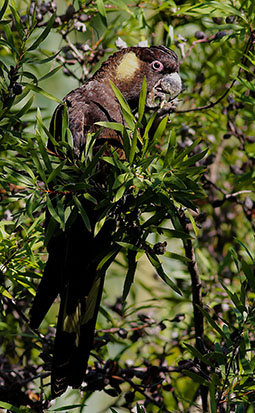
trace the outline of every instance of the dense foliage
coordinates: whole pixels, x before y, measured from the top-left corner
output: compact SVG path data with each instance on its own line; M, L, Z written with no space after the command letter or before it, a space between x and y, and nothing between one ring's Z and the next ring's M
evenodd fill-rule
M0 407L13 412L57 410L71 411L116 412L254 412L255 328L254 228L255 204L254 187L255 141L254 113L255 87L254 77L255 5L252 0L238 0L190 2L153 0L145 2L105 1L42 2L5 0L0 8L0 174L1 180L0 269L1 313L0 330ZM83 388L64 395L56 401L51 401L48 384L57 304L48 314L39 332L29 329L28 312L47 258L45 246L57 228L68 228L76 214L81 214L85 226L90 230L90 223L83 202L101 211L96 233L113 218L117 223L112 250L102 251L101 268L108 268L106 287L97 326L95 346ZM74 158L67 116L63 124L62 140L56 143L47 129L54 107L68 91L85 81L111 53L124 44L134 46L140 42L165 45L174 49L181 60L181 76L185 87L175 112L161 121L152 138L149 133L155 114L145 110L145 83L140 96L139 112L136 118L116 89L116 95L122 107L127 126L104 125L122 130L127 160L121 162L114 156L103 159L111 166L107 185L95 181L96 167L103 152L92 158L94 137L90 135L82 160ZM94 184L106 195L99 204L93 194ZM43 226L46 210L51 214L51 220L46 233ZM48 138L54 143L57 152L47 150Z

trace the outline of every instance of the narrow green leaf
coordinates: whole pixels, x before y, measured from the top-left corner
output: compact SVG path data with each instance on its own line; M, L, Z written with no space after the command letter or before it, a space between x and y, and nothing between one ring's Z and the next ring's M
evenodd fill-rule
M46 182L48 184L56 178L59 174L66 163L66 160L65 160L61 162L56 168L52 170Z
M142 406L137 403L136 405L137 413L146 413L146 412L143 406Z
M27 413L31 412L31 409L26 407L18 408L15 406L9 403L4 402L0 401L0 407L6 409L11 412L16 413Z
M40 111L40 110L38 107L37 114L36 119L37 119L39 127L39 131L37 131L36 138L39 146L40 152L40 154L44 163L46 171L50 173L52 171L52 167L47 150L46 149L46 145L43 141L42 133L40 133L40 128L42 123L42 119ZM40 121L40 122L38 121L39 119Z
M145 108L146 99L147 93L147 84L146 77L144 77L141 90L139 97L138 110L138 122L141 122L142 119L144 114Z
M142 226L143 228L147 228L153 225L159 225L162 221L165 218L166 214L165 210L161 209L163 210L160 210L146 221L144 222ZM155 230L157 229L155 226Z
M188 159L187 160L182 162L181 167L186 167L192 165L196 162L200 160L205 156L208 151L208 148L199 153L192 156Z
M142 249L135 246L135 245L125 242L119 241L115 242L122 247L132 251L141 252L143 252L146 251Z
M191 260L185 256L182 256L182 255L167 251L164 253L164 257L165 256L171 259L174 259L178 261L185 262L183 263L191 262Z
M164 160L163 167L165 168L172 164L171 163L172 159L174 159L175 155L176 145L176 139L175 128L171 129L171 130L168 142L168 146L166 152L164 156Z
M106 216L105 216L98 221L97 222L94 229L94 235L96 238L96 236L102 228L105 222L106 218Z
M124 127L125 126L116 122L112 122L100 121L101 122L96 122L95 125L98 125L103 127L106 128L112 129L116 131L121 131L119 132L123 133Z
M15 25L18 33L20 37L20 39L23 39L24 33L24 28L19 15L17 11L10 5L9 6L12 12L13 17L15 21Z
M3 17L8 5L8 1L10 0L5 0L3 5L0 11L0 21L2 18Z
M143 138L144 144L144 145L142 153L142 158L146 154L149 143L149 132L152 126L157 115L157 112L154 112L154 113L150 119L149 120L145 128L144 134L142 140Z
M109 0L109 3L114 5L118 7L118 9L123 10L134 17L135 17L134 13L130 10L130 7L126 4L125 3L123 0Z
M132 284L134 280L134 277L137 265L136 256L136 251L129 250L128 253L128 271L125 280L123 290L122 299L123 303L126 299L130 290Z
M22 108L21 110L16 113L16 117L19 118L20 118L28 111L32 104L34 100L34 99L33 95L26 103Z
M106 144L104 144L92 159L91 162L88 163L88 165L84 171L84 173L82 175L81 180L85 178L86 176L87 178L96 166L98 162L105 150L106 146Z
M108 252L100 262L97 267L97 271L98 270L104 269L104 270L108 268L111 263L115 258L121 249L121 248L116 246L116 247L112 249L109 253Z
M255 261L249 250L243 242L237 239L236 239L239 244L243 247L249 256L255 266Z
M216 391L215 382L216 381L212 380L209 386L210 400L211 413L217 413L217 406L216 395Z
M41 60L31 59L31 57L25 57L26 56L25 54L23 59L22 58L22 63L33 63L33 65L36 64L44 64L49 62L53 60L59 55L60 51L58 51L58 52L52 55L47 58Z
M117 191L117 192L112 200L113 203L117 202L121 199L124 194L126 189L126 185L125 184L121 186L120 187Z
M182 161L185 157L187 155L201 142L201 138L197 138L192 144L187 147L175 158L174 165L176 165Z
M86 406L86 404L75 404L71 405L66 405L62 407L51 409L47 410L50 412L53 411L51 412L66 411L64 412L77 408L82 408Z
M32 84L27 83L25 82L21 82L21 84L29 89L34 91L35 92L40 94L50 99L51 100L56 101L58 103L62 103L62 101L56 97L45 91L41 88Z
M57 198L57 210L60 221L60 225L62 230L64 231L65 229L65 214L64 205L62 201L63 200L63 196L62 199L57 195L56 200Z
M126 128L124 126L122 134L123 144L124 149L125 153L126 159L129 159L130 155L131 141L130 137Z
M61 140L64 141L66 140L66 132L68 128L68 113L66 104L64 104L63 107L63 109L61 121Z
M104 2L103 0L96 0L96 4L100 15L105 26L107 26L107 17L105 9Z
M255 292L255 276L254 265L250 264L249 264L243 259L241 263L241 268L247 280L252 291Z
M166 275L160 262L157 256L154 254L146 252L146 254L149 260L155 269L157 273L164 282L178 294L182 296L182 294L180 290L174 282Z
M56 232L58 227L58 222L53 218L55 217L51 216L48 224L47 227L45 235L44 243L47 248L47 246L52 237Z
M131 145L129 157L129 162L132 166L134 160L135 154L137 147L138 132L136 128L135 131L134 131L132 140Z
M28 48L28 52L29 51L36 49L48 35L54 22L55 18L55 12L51 17L46 27L39 37L35 40L35 42Z
M193 238L190 234L180 231L174 229L170 229L162 227L155 227L155 229L159 234L163 234L168 236L172 238L178 238L186 240L187 239L191 239Z
M12 43L7 40L4 40L0 39L0 45L1 45L8 48L9 49L14 52L14 55L15 53L17 57L19 54L17 50ZM7 25L6 27L8 27Z
M134 116L129 106L124 97L120 91L114 84L110 79L109 81L111 86L118 100L123 111L123 115L125 120L126 121L128 126L133 130L134 130L135 125Z
M227 336L225 334L221 328L219 326L212 318L207 311L202 308L199 305L198 307L199 309L207 320L208 320L209 324L217 331L224 340L228 340Z
M154 145L162 136L166 127L168 119L168 116L165 116L161 121L158 126L156 130L152 140L153 144Z
M90 221L88 216L79 199L74 194L73 198L76 205L81 215L85 225L86 229L91 232L91 226Z
M38 80L40 82L45 80L52 76L60 70L60 69L64 66L60 65L58 66L49 72Z
M57 222L61 225L62 225L62 221L54 207L51 200L51 195L47 195L46 203L47 205L48 210L53 218L54 218L56 222Z
M193 230L196 236L198 237L199 233L199 230L197 226L194 218L188 210L184 212L186 213L186 214L190 220L191 224L192 224Z
M184 346L188 348L192 355L202 361L209 366L213 366L212 363L207 360L199 350L187 343L183 343Z
M191 378L192 380L199 383L203 385L207 385L208 387L209 383L209 382L204 378L200 375L189 370L183 369L182 372L184 374Z
M32 159L37 170L40 175L40 176L44 183L47 179L45 173L45 169L41 162L37 153L35 152L37 151L33 151L33 153L31 153L31 159Z
M232 293L226 286L225 284L221 282L221 284L224 289L227 293L230 298L239 311L242 313L245 311L247 311L246 307L242 304L236 293Z

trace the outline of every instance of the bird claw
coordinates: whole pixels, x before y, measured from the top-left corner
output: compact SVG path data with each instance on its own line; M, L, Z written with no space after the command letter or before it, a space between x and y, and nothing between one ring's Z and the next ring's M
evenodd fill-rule
M160 107L157 112L159 116L161 116L175 111L177 107L181 100L176 98L171 101L166 101L162 100Z

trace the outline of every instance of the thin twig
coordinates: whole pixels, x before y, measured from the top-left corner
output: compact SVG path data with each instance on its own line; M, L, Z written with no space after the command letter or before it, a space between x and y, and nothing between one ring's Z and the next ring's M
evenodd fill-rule
M242 71L242 67L240 67L237 75L232 81L230 85L220 97L215 101L203 106L199 106L199 107L181 110L177 110L174 112L179 113L184 113L197 111L209 109L215 106L225 98L228 94L234 85L240 75L241 71ZM241 63L243 66L246 62L247 58L247 53L253 46L253 44L255 36L255 31L251 31L250 37L249 38L242 56Z
M202 306L201 283L200 277L198 272L194 249L191 240L187 239L188 240L183 240L183 244L186 256L189 260L187 264L188 270L190 274L191 279L192 299L194 319L195 337L196 347L203 355L204 351L203 339L204 329L204 318L202 312L199 310ZM206 412L208 411L208 388L202 385L201 385L200 389L202 402L203 411ZM189 234L189 231L187 227L186 218L182 210L179 214L179 220L181 224L182 228L185 233ZM204 363L200 363L201 371L207 375L207 369Z

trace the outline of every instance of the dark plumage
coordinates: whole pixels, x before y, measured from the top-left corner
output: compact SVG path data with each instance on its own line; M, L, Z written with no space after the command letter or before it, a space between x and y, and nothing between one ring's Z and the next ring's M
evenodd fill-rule
M81 385L86 370L89 354L93 344L94 330L103 287L104 275L102 271L96 270L99 261L98 253L111 243L110 234L114 229L114 222L108 221L95 238L92 232L87 231L79 216L65 232L58 230L52 237L48 246L49 258L30 313L30 323L32 328L38 328L58 293L61 299L53 357L51 386L52 392L52 397L57 397L65 391L68 385L76 388ZM179 64L176 54L165 46L154 47L132 47L123 49L109 57L91 79L82 86L69 93L64 99L67 105L69 120L69 127L73 137L75 155L80 157L86 141L87 132L96 132L99 128L95 123L99 121L111 121L124 123L121 109L110 84L109 79L118 87L133 110L137 109L138 102L143 80L146 76L147 86L147 106L151 108L161 107L166 112L172 108L172 100L181 92L181 81L178 74ZM107 141L106 152L112 153L110 147L115 148L121 160L124 158L122 139L119 133L109 129L103 128L98 135L94 147L95 152ZM51 132L57 140L61 133L61 126L63 110L62 104L56 110L51 123ZM92 225L98 221L98 212L92 209L90 204L84 205Z

